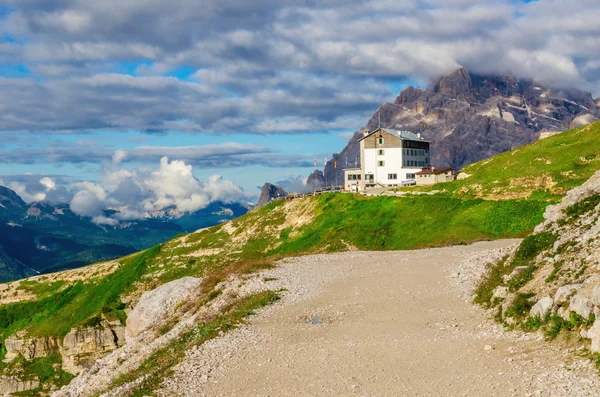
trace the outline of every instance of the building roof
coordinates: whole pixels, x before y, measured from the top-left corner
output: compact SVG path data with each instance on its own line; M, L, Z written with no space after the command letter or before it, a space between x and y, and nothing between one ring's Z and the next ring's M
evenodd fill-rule
M445 173L449 171L453 171L455 169L452 167L427 167L429 168L424 168L420 171L414 174L417 175L423 175L440 174Z
M424 142L429 142L420 136L420 134L417 134L407 131L383 128L379 128L370 132L358 141L360 141L373 134L381 130L393 135L402 140L406 140Z

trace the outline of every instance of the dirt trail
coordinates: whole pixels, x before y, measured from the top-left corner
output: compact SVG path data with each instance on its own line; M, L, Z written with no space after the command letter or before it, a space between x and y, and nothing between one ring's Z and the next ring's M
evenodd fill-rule
M189 353L159 394L166 396L438 396L555 396L599 395L600 385L595 370L587 360L573 358L556 344L545 343L534 334L503 333L499 326L487 320L484 312L468 303L458 292L458 279L451 276L470 255L509 245L515 241L499 241L465 246L418 251L334 254L300 258L271 272L279 279L273 285L290 286L290 296L252 319L250 325L225 335ZM306 289L291 286L295 284L305 284Z

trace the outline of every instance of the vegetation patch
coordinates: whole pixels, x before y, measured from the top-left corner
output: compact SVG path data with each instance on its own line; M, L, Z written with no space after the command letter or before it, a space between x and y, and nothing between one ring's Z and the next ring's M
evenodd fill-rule
M600 203L600 194L596 193L566 208L565 211L569 223L573 223L582 216L595 209Z

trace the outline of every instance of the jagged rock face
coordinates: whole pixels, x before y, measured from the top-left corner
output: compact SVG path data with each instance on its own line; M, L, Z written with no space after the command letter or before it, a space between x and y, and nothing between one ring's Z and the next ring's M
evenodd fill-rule
M256 208L261 207L267 204L275 198L285 196L286 192L279 186L268 183L264 183Z
M323 187L326 183L325 177L323 172L319 170L315 170L312 174L310 174L307 180L306 186L309 188Z
M105 356L108 352L112 351L125 344L125 328L121 326L111 326L113 327L75 329L71 330L64 338L60 349L60 353L62 357L62 369L72 374L78 374L85 368L89 368L99 359Z
M0 185L0 205L6 207L10 207L21 208L27 205L26 204L17 193L10 189Z
M182 302L192 300L191 295L197 292L202 282L202 279L191 277L184 277L162 285L154 290L148 291L143 293L140 299L128 316L126 326L126 340L135 338L144 332L156 326L166 320L172 315L176 306Z
M462 68L430 85L426 90L410 87L403 90L393 103L384 103L368 122L366 129L373 130L378 127L380 118L382 127L409 131L420 134L431 141L432 163L438 166L452 166L458 168L494 155L537 140L543 131L562 131L589 123L600 117L600 101L594 101L591 94L575 90L556 90L546 88L532 81L518 80L511 75L491 76L473 74ZM362 130L356 132L348 144L338 157L338 170L333 169L333 160L328 162L324 172L329 180L334 180L336 171L339 177L343 175L341 164L345 164L346 155L351 160L359 155L358 139L362 136Z

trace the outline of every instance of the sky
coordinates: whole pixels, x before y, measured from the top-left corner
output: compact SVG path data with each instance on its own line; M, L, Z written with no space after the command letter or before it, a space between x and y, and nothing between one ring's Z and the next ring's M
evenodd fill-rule
M479 73L510 73L559 88L576 87L600 96L600 4L597 0L543 0L535 1L495 0L378 0L352 1L330 0L144 0L1 0L0 5L0 183L16 190L26 200L72 201L96 200L93 212L81 210L82 214L101 217L100 207L128 208L132 214L163 209L168 206L191 210L215 199L255 201L262 183L304 179L312 170L315 155L321 168L325 157L342 150L352 132L362 128L381 103L392 101L406 85L426 86L429 81L462 66ZM134 185L138 202L126 204L123 192ZM185 186L170 184L159 187L160 174Z

